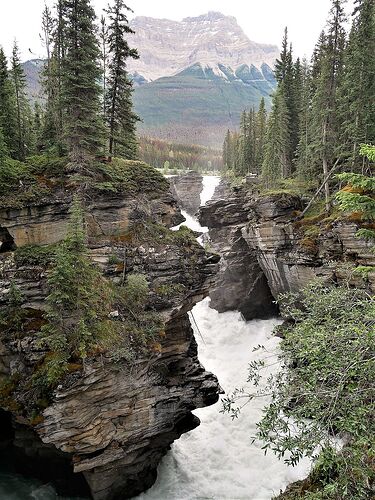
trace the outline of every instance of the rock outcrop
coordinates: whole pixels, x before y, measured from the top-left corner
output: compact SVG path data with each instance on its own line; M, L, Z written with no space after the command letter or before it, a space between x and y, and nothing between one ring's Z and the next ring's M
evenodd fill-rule
M195 215L200 207L200 195L203 189L203 179L202 175L195 171L190 171L185 174L174 176L170 178L171 187L171 191L174 197L177 201L181 209L186 211L191 215Z
M21 253L25 245L51 245L61 240L67 232L68 212L72 202L71 188L59 188L54 193L27 206L0 209L0 221L2 244L0 251L0 309L6 306L8 294L13 283L23 296L22 308L28 313L19 338L10 338L0 334L0 373L8 388L1 393L1 405L13 418L13 427L33 434L33 439L18 441L18 447L43 468L43 457L62 456L76 477L80 476L89 487L90 493L95 500L129 498L150 487L155 480L157 465L173 441L199 424L199 419L191 413L192 409L216 403L220 389L216 377L204 370L197 357L197 347L187 313L193 306L207 294L217 266L218 257L207 253L196 243L195 238L181 231L172 234L166 229L182 221L175 201L164 187L156 194L127 195L123 193L86 193L86 218L89 248L92 258L101 268L104 275L115 283L122 283L128 274L139 273L146 275L150 287L149 306L163 317L165 327L158 343L149 347L148 353L130 361L120 355L116 361L109 351L94 353L87 358L83 366L74 367L52 394L51 400L43 404L38 415L29 415L28 400L34 390L30 382L36 368L47 353L38 343L38 334L46 306L48 268Z
M242 233L242 229L246 226L248 214L244 209L242 192L238 190L232 190L229 185L222 181L216 190L213 200L200 210L200 223L210 228L210 247L222 256L214 287L210 290L211 306L220 312L231 310L239 310L247 320L255 318L267 318L275 315L277 311L265 275L258 262L255 249L250 249Z
M359 274L353 273L353 265L375 266L375 256L371 250L371 243L354 237L360 224L344 217L332 218L324 216L298 221L297 217L303 208L301 199L297 196L285 193L259 196L256 186L251 187L231 188L222 182L220 189L211 202L200 210L200 223L209 227L213 249L222 255L219 271L214 288L210 293L212 306L220 311L239 309L247 319L265 316L273 311L272 297L277 299L280 294L291 291L296 292L318 277L328 281L341 282L347 280L355 286L366 287L371 291L375 291L375 273L370 273L365 281Z

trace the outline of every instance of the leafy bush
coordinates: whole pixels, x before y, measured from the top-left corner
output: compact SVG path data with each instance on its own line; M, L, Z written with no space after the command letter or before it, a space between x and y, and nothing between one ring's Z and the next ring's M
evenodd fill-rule
M278 373L268 378L264 390L257 389L266 360L250 367L249 381L254 383L255 391L247 396L251 400L262 394L270 394L271 402L265 409L255 437L265 442L265 450L270 449L280 457L287 455L286 462L293 465L305 455L315 459L315 468L311 478L316 490L324 489L324 495L310 498L345 499L352 500L370 498L374 482L374 471L372 467L374 458L375 422L373 418L375 407L373 380L375 369L375 307L373 299L364 292L343 287L329 288L320 283L315 283L305 289L301 297L291 294L281 297L285 312L290 321L284 329L284 335L279 356L281 367ZM224 400L224 410L238 416L237 395L233 394ZM336 437L344 437L347 443L341 451L337 451Z
M33 179L28 167L23 163L19 161L8 158L0 163L0 196L9 194L9 192L12 192L19 187L20 183L29 183L33 181Z
M335 175L340 181L344 182L348 185L342 189L335 195L338 202L339 210L346 212L359 213L362 220L371 220L375 219L375 178L363 175L349 172ZM357 238L363 238L367 240L375 240L375 231L367 228L361 228L357 233ZM375 157L375 147L368 145L361 145L361 154L367 157L370 161L374 161Z
M25 162L29 168L30 173L34 175L45 176L63 176L65 168L69 160L65 157L62 157L46 155L34 155L36 156L27 157Z
M52 263L55 259L57 247L56 245L47 245L43 246L35 245L25 245L25 246L17 248L14 253L15 263L19 266L47 266Z

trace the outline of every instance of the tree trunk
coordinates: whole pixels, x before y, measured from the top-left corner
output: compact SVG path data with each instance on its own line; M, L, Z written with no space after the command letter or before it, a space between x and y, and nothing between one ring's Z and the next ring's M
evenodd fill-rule
M323 170L323 174L324 180L328 175L328 165L326 149L327 135L327 119L324 120L323 129L323 139L322 143L323 147L323 155L322 162ZM331 207L330 200L330 191L328 182L326 182L324 186L325 192L325 208L327 213L329 212Z

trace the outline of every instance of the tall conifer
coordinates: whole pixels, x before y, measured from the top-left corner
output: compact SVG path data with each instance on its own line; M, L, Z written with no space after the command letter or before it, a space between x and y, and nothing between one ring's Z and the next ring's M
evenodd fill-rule
M101 70L99 62L100 54L99 46L96 34L95 22L96 16L89 0L66 0L65 6L66 10L66 18L64 47L65 53L62 61L63 67L63 102L66 115L64 119L64 136L73 170L78 170L82 167L89 165L95 156L100 154L103 143L104 130L101 119L101 106L100 99L101 91L99 83L101 76Z
M130 57L135 59L139 57L136 49L130 48L126 39L127 35L134 33L129 26L128 20L125 11L132 11L125 4L123 0L114 0L113 5L108 7L107 13L109 17L108 34L108 73L106 97L106 117L109 129L109 156L118 155L128 159L135 159L137 156L136 123L139 118L133 111L132 104L132 93L133 89L132 84L127 72L127 61Z

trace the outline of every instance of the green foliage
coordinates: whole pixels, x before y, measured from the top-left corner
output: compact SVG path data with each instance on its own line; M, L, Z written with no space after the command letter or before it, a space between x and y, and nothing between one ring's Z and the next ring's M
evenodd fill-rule
M47 245L43 246L35 245L26 245L16 249L14 253L14 259L17 266L41 266L46 267L53 263L55 259L57 249L57 245Z
M362 228L363 229L359 229L356 234L356 237L370 241L375 240L375 232L374 230Z
M375 146L368 144L361 144L360 151L360 155L366 157L367 157L370 162L375 162Z
M21 292L14 282L12 282L7 296L6 297L6 301L7 301L5 310L0 315L0 325L2 333L7 334L7 335L11 333L16 336L19 336L21 332L24 318L24 311L21 307L23 301L23 297Z
M15 189L18 189L20 182L25 183L32 181L32 177L30 172L27 166L23 163L17 160L14 160L10 158L6 158L4 161L0 162L0 196L1 196L13 193Z
M249 110L248 112L244 111L241 116L240 134L232 133L228 130L223 145L223 161L225 170L230 170L236 175L243 176L248 173L259 174L261 169L265 152L266 128L267 115L264 98L262 98L257 113L254 108Z
M361 174L351 172L341 173L335 176L342 182L344 182L354 188L359 188L366 191L375 191L375 178L369 177Z
M68 159L65 157L53 156L49 154L45 154L43 155L38 155L30 156L25 159L25 163L29 166L29 171L34 175L44 176L49 177L59 177L63 176L65 172L65 168L68 163Z
M87 167L92 161L95 155L101 154L104 139L104 128L101 118L101 108L100 97L101 89L99 83L102 74L99 62L100 53L95 24L96 16L89 0L76 0L72 2L64 1L64 26L63 30L64 44L64 56L62 60L62 95L64 115L64 140L68 149L73 169L80 171L83 167Z
M341 190L335 195L338 202L339 209L342 211L351 212L360 212L364 219L375 219L375 179L361 174L353 173L344 173L336 175L340 180L347 183L347 186Z
M166 192L169 188L169 184L162 174L152 167L142 162L138 161L124 160L120 158L114 158L111 162L105 165L98 165L97 169L103 176L104 182L100 182L94 185L99 189L123 191L125 193L132 195L140 193L144 194L157 196L161 193Z
M375 267L373 266L359 266L355 268L354 272L361 275L363 278L367 280L370 273L371 273L375 272Z
M92 348L108 326L108 315L111 309L112 291L110 286L88 256L85 244L85 233L82 209L76 200L71 211L71 222L67 238L56 250L54 266L49 275L48 282L50 289L50 293L47 298L48 310L47 317L48 323L41 328L41 344L47 347L51 353L46 358L41 370L47 384L53 386L67 372L69 359L85 359Z
M128 58L139 59L136 49L131 49L128 44L128 35L135 33L130 27L125 11L133 12L125 5L124 0L114 0L112 5L106 10L109 20L107 35L108 51L108 76L106 84L105 105L105 113L109 131L109 156L121 156L126 159L134 160L138 157L136 133L136 124L139 118L132 109L132 98L133 86L127 71Z
M371 462L375 450L370 447L375 441L373 375L375 367L375 303L365 292L341 287L328 288L320 282L308 286L300 297L290 293L279 298L285 313L289 320L283 330L284 337L279 355L280 369L277 374L268 377L264 389L258 389L263 369L267 364L266 359L249 371L249 379L256 389L247 396L250 400L266 393L271 398L258 425L256 438L264 441L266 450L270 449L289 464L296 464L304 455L315 458L315 468L310 479L315 483L316 489L311 491L324 491L324 495L310 498L363 500L371 496L371 485L374 478ZM235 395L224 400L224 409L237 416L236 399ZM335 439L344 436L347 443L341 451L336 450Z
M362 195L358 193L354 193L348 192L342 190L336 194L336 198L340 210L348 212L360 212L364 214L366 218L373 219L375 216L375 199L367 195Z
M114 360L120 360L124 358L131 361L141 354L143 355L153 349L157 350L161 348L157 341L164 335L164 323L160 315L154 311L147 308L149 285L145 276L140 274L130 274L127 278L125 285L116 288L116 301L121 311L121 323L117 323L117 330L120 334L121 342L111 349L111 355Z

